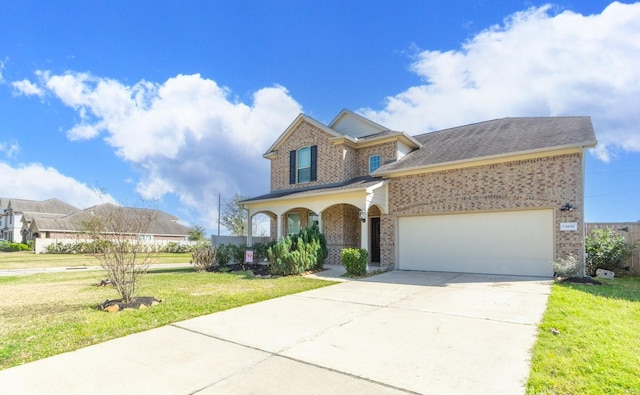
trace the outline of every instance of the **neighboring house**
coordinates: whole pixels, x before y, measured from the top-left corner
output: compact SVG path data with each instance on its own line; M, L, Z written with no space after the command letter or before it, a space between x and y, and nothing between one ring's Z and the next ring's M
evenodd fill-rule
M301 113L267 151L263 156L271 161L271 193L245 200L250 219L259 212L268 215L272 221L271 235L278 238L293 233L311 223L317 223L327 238L329 253L328 263L339 263L341 248L360 247L369 251L370 263L402 269L543 276L553 276L551 260L570 254L584 258L583 192L585 150L597 145L590 117L543 117L498 119L414 136L391 130L344 109L329 125L325 125Z
M53 216L46 214L35 214L31 216L27 229L28 238L36 240L36 252L41 252L46 245L57 241L85 239L89 237L87 233L87 223L94 217L108 218L118 207L111 203L106 203L77 211L64 216ZM141 239L158 244L163 244L169 242L184 242L188 240L189 227L178 223L178 218L163 211L137 208L124 207L128 216L134 217L138 214L142 215L151 214L153 220L144 234L136 235Z
M2 210L2 220L0 223L1 238L13 242L20 242L24 243L29 239L26 228L22 226L25 221L28 225L34 215L46 215L52 217L60 217L79 210L78 208L57 199L50 199L42 201L31 200L10 198L0 198L0 207Z

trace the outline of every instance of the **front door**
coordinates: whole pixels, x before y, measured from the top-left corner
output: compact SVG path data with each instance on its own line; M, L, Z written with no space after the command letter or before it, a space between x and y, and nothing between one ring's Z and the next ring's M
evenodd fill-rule
M380 263L380 217L372 217L370 220L371 227L370 229L371 241L370 245L371 251L370 250L371 259L371 263Z

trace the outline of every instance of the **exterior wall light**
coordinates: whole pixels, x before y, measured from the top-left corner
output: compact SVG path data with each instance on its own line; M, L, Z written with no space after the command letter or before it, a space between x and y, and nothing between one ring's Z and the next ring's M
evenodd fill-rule
M359 217L362 223L366 222L366 212L364 210L360 210Z
M566 204L560 207L560 211L573 211L576 207L569 203L566 203Z

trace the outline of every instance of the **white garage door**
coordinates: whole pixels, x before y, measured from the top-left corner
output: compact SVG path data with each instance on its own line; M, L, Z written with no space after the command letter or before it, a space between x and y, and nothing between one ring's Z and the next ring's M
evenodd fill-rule
M551 263L553 256L553 210L523 211L406 217L399 217L399 268L406 270L418 270L521 275L536 276L553 276Z

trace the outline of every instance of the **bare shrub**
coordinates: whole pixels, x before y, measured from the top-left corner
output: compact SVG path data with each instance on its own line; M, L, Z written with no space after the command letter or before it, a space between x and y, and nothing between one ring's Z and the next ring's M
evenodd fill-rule
M155 253L153 248L147 243L148 231L158 216L157 210L133 208L110 205L103 205L104 209L98 213L91 213L92 217L84 221L84 227L92 239L103 247L96 255L102 268L106 271L108 277L125 303L129 303L135 295L139 278L146 273Z
M216 263L217 248L211 246L204 246L196 249L192 254L192 258L191 262L194 266L194 270L198 272L212 271Z

